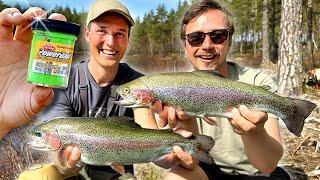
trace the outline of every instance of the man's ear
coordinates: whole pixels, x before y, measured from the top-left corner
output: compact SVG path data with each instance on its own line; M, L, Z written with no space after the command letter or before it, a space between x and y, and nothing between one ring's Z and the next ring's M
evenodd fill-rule
M87 42L89 42L89 35L90 31L87 25L84 30L86 30L84 32L84 36Z
M232 36L230 36L229 39L229 47L231 47L232 43Z
M185 50L186 46L187 40L185 39L181 40L180 42Z
M182 40L181 42L182 44L184 49L184 53L187 54L186 45L187 41L186 43L186 40Z

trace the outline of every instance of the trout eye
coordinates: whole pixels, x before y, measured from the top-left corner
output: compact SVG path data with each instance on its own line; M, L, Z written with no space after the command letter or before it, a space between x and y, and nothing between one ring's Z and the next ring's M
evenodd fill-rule
M124 88L123 92L127 94L131 93L130 92L130 89L128 88Z
M41 137L42 137L42 133L40 131L36 131L34 134L36 135L34 136Z

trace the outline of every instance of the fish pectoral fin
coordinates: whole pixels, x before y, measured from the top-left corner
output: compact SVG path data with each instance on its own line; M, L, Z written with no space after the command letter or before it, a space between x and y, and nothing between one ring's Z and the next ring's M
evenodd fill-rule
M207 122L208 124L213 125L219 126L219 125L215 119L215 118L209 115L199 115L194 113L186 112L186 115L194 117L198 117L201 118Z
M223 112L219 113L213 112L215 113L211 113L204 115L207 117L219 117L228 118L232 118L232 116L231 112Z
M172 153L168 154L167 154L163 156L162 156L159 158L153 161L153 163L163 168L168 169L172 167L175 163L175 155Z
M204 116L203 119L209 124L213 126L220 126L214 117L212 117Z
M269 91L270 89L271 91L271 87L267 85L261 85L263 86L258 86L264 89Z
M110 166L113 170L122 175L125 175L125 170L124 165L120 164L112 163Z
M203 115L201 118L207 122L209 124L213 126L214 124L214 126L218 126L219 128L220 124L219 121L217 121L215 117L231 118L232 118L232 114L230 112L226 112L224 113L214 113Z
M200 115L193 112L185 112L187 116L194 117L204 118L203 117L203 115Z

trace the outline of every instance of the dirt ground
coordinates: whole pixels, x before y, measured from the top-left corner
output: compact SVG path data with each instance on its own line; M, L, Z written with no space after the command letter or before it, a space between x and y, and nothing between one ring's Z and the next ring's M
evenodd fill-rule
M281 161L281 163L291 174L293 176L292 179L301 180L307 179L314 180L320 180L320 96L317 96L320 94L320 90L317 90L319 94L307 95L306 94L301 97L303 99L309 100L317 104L317 108L313 112L306 120L304 128L300 138L290 133L287 129L283 127L282 130L283 143L285 146L285 153Z

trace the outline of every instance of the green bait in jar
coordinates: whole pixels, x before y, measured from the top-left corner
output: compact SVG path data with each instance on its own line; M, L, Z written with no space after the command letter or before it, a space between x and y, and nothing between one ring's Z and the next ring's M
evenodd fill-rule
M47 87L61 88L65 88L68 86L69 74L72 63L72 59L73 55L75 42L80 32L80 26L76 24L62 21L46 19L35 19L32 24L32 28L33 36L31 48L28 68L27 81L34 84Z

